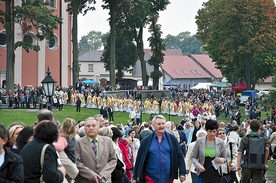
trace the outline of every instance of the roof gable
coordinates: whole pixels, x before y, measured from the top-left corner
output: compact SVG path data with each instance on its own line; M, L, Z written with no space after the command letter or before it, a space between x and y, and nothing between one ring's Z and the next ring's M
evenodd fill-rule
M173 78L211 78L211 76L206 73L208 72L206 72L190 58L187 56L165 56L164 58L164 62L162 65L163 70Z
M216 66L215 62L213 62L211 58L206 54L191 54L189 55L192 59L196 60L194 61L199 63L199 65L200 65L208 71L206 72L210 72L210 74L211 74L216 78L221 78L223 77L221 72L220 70L216 68Z
M102 58L103 51L95 50L90 50L92 51L88 51L80 55L78 59L80 60L78 61L99 61L97 62L101 61L101 56Z

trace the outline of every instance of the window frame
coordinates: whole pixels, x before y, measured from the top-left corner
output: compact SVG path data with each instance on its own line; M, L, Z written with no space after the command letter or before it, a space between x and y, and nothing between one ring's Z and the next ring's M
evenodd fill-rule
M94 72L94 64L88 64L88 72ZM92 66L92 69L90 69L90 66Z
M51 8L51 9L57 9L57 1L56 0L49 0L49 8ZM51 3L51 1L54 1L53 3ZM53 7L52 5L54 5ZM52 4L52 5L51 5Z
M26 36L30 36L32 39L32 45L36 45L37 41L36 35L35 34L31 32L28 32L23 35L23 40L21 41L24 41L24 37Z
M48 49L54 51L58 49L59 47L59 37L58 39L57 35L53 35L55 36L51 39L54 39L55 43L56 44L52 47L50 47L49 42L51 40L47 39L46 42Z

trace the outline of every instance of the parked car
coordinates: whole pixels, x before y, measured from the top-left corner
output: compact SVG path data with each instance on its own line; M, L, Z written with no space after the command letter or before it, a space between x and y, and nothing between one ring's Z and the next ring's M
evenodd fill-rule
M268 95L270 92L270 90L266 89L263 89L259 90L259 93L263 95Z
M240 99L240 104L238 105L246 105L246 104L248 100L249 96L243 95L245 96L241 96Z

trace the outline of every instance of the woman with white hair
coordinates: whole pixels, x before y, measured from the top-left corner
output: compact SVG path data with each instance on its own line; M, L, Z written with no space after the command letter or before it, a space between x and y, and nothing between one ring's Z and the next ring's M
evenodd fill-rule
M225 128L219 128L217 132L219 138L223 140L225 144L225 149L227 162L223 163L221 166L221 174L224 176L229 175L228 177L232 179L232 181L234 181L238 182L235 171L237 166L238 147L236 144L236 141L230 137L226 135L226 131Z
M196 176L197 177L195 170L195 166L193 165L191 157L192 157L192 153L194 146L196 142L195 141L191 143L188 146L188 150L186 156L186 167L187 175L190 172L191 173L192 183L198 183L200 182L195 180L197 180ZM196 135L197 139L198 137L202 137L207 135L207 132L205 130L201 129L202 130L197 131Z

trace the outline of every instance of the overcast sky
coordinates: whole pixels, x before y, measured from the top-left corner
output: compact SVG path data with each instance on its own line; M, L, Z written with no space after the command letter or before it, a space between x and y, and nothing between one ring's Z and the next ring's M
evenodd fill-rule
M196 32L197 28L195 21L195 17L197 14L198 9L202 8L202 3L208 0L171 0L171 4L168 5L166 10L160 13L160 18L158 23L162 25L163 39L166 35L170 34L175 36L181 32L189 31L193 34L197 33ZM100 31L104 33L108 32L110 28L107 20L109 16L108 14L108 10L103 10L101 6L102 1L98 0L96 7L96 11L91 11L84 16L79 14L78 21L78 35L79 39L86 34L92 30L96 31ZM144 40L145 42L150 35L146 29L144 32ZM144 47L147 48L149 47L148 43L145 43Z

